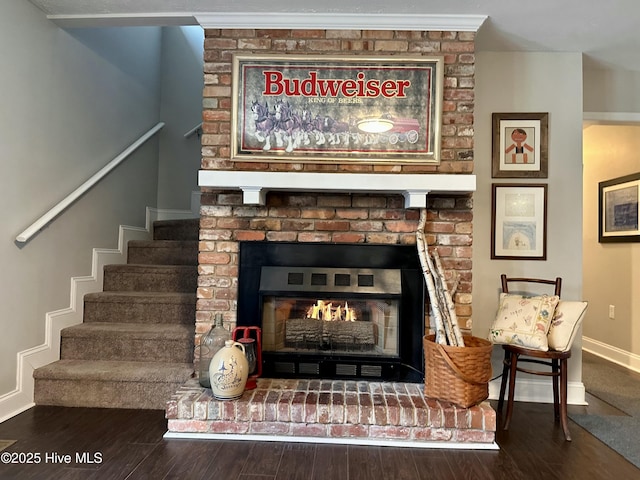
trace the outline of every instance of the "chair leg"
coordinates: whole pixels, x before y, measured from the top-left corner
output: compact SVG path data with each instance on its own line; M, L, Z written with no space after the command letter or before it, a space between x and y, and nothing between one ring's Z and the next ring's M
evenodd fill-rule
M554 414L556 420L560 419L559 396L559 391L558 386L560 378L560 373L557 359L552 359L552 374L553 372L552 381L553 392L554 410Z
M509 389L507 406L507 410L504 423L503 429L508 430L510 423L511 418L513 411L513 406L515 394L515 385L517 370L518 355L514 353L510 354L509 385Z
M503 367L500 390L498 406L497 411L502 412L503 405L506 388L508 377L510 361L509 360L509 354L506 350L503 362Z
M567 359L561 359L560 362L560 417L562 426L565 436L566 441L571 441L571 436L569 430L568 422L567 403L567 380L568 372Z

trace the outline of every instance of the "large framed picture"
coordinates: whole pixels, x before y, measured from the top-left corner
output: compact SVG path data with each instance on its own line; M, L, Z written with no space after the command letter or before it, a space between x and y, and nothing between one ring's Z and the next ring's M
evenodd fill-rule
M492 118L492 178L548 178L548 113L493 113Z
M353 56L325 57L282 55L236 55L233 60L232 123L232 145L231 158L244 161L308 162L349 163L353 162L405 164L438 164L440 160L440 142L443 81L443 57L375 57Z
M515 259L546 260L547 251L546 238L547 212L547 184L492 184L492 220L491 259Z
M603 243L612 242L640 242L639 215L638 204L640 196L640 173L628 175L605 181L599 183L599 242Z

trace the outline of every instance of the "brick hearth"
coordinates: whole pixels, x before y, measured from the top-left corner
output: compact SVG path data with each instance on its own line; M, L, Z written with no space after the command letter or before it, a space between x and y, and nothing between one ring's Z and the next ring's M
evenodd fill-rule
M219 401L212 397L211 390L202 388L195 378L182 387L168 403L166 412L170 438L193 437L212 438L255 439L325 443L388 444L435 448L495 448L496 413L487 401L470 408L462 408L446 402L425 398L422 385L413 383L387 383L359 381L259 379L256 390L245 391L240 399L233 401Z

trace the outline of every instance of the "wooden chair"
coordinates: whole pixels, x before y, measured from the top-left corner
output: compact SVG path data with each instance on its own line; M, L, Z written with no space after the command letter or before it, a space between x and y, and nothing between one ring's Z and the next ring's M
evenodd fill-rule
M567 406L567 377L568 373L567 362L571 355L571 351L558 351L554 350L544 351L536 350L514 345L503 345L504 353L503 369L498 408L498 412L502 412L507 381L509 385L509 391L506 415L503 428L508 431L512 415L517 371L535 375L552 377L555 420L560 420L566 441L572 441L568 427ZM541 284L554 286L554 295L560 296L562 283L562 279L558 277L554 280L550 280L531 278L510 278L503 274L501 276L502 292L509 293L509 283L528 284ZM521 363L531 363L551 367L545 370L524 368Z

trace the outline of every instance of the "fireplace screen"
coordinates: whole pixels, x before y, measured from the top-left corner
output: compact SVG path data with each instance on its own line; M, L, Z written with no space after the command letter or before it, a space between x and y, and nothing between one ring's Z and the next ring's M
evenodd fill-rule
M424 365L421 340L424 335L424 281L414 246L337 244L310 244L270 242L242 242L240 246L240 265L238 289L238 326L260 326L262 333L263 376L272 378L373 379L388 381L422 381Z
M400 271L391 269L366 269L271 267L262 267L260 289L262 301L262 347L264 352L278 353L315 354L346 356L352 355L397 358L399 354L399 303L401 283Z
M320 300L314 298L300 297L264 296L263 301L263 350L275 352L301 352L314 353L329 352L338 354L365 353L372 355L398 355L398 300L389 299L327 298Z

